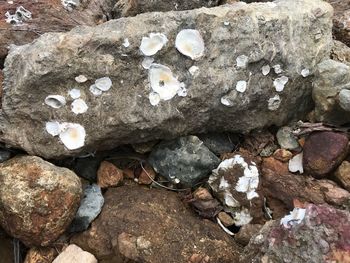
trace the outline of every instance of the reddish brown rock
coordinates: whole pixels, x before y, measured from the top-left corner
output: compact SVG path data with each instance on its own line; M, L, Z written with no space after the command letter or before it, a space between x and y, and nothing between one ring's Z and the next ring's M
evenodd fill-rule
M293 156L293 154L289 151L285 149L278 149L274 152L273 157L276 159L283 162L288 162Z
M213 197L207 189L202 187L200 187L193 193L194 194L189 196L186 201L189 203L200 216L205 218L212 219L222 210L222 206L220 204L217 199L213 198Z
M350 191L350 162L346 161L343 161L343 162L338 168L334 174L336 178L344 188Z
M141 172L138 177L138 180L137 180L139 184L149 185L150 184L154 181L156 174L154 170L151 166L147 165L145 165L141 170Z
M297 199L302 202L306 202L318 204L328 203L332 205L339 206L347 205L349 201L350 196L349 192L341 188L335 183L329 180L317 180L309 176L303 175L296 175L289 173L285 164L273 158L267 158L263 160L262 169L262 190L267 199L271 198L281 200L289 211L293 209L293 200Z
M97 181L98 185L102 188L117 186L122 182L123 178L123 171L118 168L113 164L109 162L105 161L103 161L100 165L100 166L97 172Z
M58 254L58 253L55 248L46 247L48 248L39 247L41 248L30 248L26 255L26 257L24 263L52 263L52 262Z
M249 242L253 235L254 235L259 232L259 231L262 227L262 225L256 224L249 224L242 226L239 231L235 236L235 241L244 246L248 245Z
M333 7L334 8L333 29L333 34L337 40L338 40L344 43L349 46L350 46L350 19L349 21L350 13L350 0L327 0Z
M280 220L267 223L251 240L249 244L245 248L239 261L241 263L281 262L315 263L324 262L336 262L349 263L350 233L350 213L343 210L339 210L327 205L316 205L310 204L306 206L305 215L300 221L287 228L280 223Z
M313 133L306 139L304 147L303 156L303 162L304 170L312 175L316 178L321 178L325 177L328 173L334 170L345 158L348 152L348 145L349 141L347 135L341 133L331 132L326 131L324 132L317 132Z
M82 192L80 178L68 169L54 166L38 157L30 156L22 156L13 158L5 162L0 164L0 224L10 235L19 239L27 246L46 246L58 238L65 230L73 219L79 205Z
M231 226L235 224L235 222L231 216L225 212L220 212L218 215L218 217L222 224L226 227L227 227Z
M207 255L210 262L217 262L224 263L238 262L238 254L240 249L235 243L217 224L210 221L201 219L194 214L192 210L183 204L176 193L163 190L149 189L135 185L108 189L105 195L105 204L100 215L92 224L91 228L84 232L73 237L70 242L78 245L83 249L90 252L96 256L100 263L120 263L137 257L139 262L150 262L154 263L163 262L175 263L188 261L193 254ZM137 245L135 251L135 241Z

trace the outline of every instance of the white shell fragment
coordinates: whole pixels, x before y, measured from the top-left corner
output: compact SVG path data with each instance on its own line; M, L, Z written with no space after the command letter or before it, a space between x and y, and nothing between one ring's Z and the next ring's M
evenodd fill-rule
M71 12L75 8L79 6L80 4L80 0L61 0L62 5L63 5L66 10Z
M241 93L245 92L247 88L247 82L245 81L238 81L236 85L236 90Z
M84 127L79 124L71 123L62 123L61 126L62 131L60 132L59 137L60 139L67 149L72 150L74 150L80 148L84 146L86 133Z
M171 69L163 65L159 64L152 64L149 70L149 81L152 91L158 93L161 100L169 100L173 98L183 86L183 84L178 81L176 77L174 77L172 72Z
M130 43L127 37L125 40L124 38L124 41L122 45L127 48L128 47L130 46Z
M81 93L79 89L73 88L75 89L70 90L68 93L72 99L78 99L81 95Z
M188 95L187 88L186 90L185 86L183 86L178 90L177 95L181 97L186 97Z
M238 68L246 68L248 64L248 57L245 55L241 55L237 57L236 60L236 64Z
M232 107L233 105L233 103L230 99L225 96L223 96L220 101L222 102L220 103L228 107Z
M190 29L182 29L178 34L175 41L175 46L179 52L186 56L190 57L193 60L197 60L204 55L205 45L204 46L204 41L199 31L198 30Z
M301 74L304 78L310 75L310 70L305 68L301 71Z
M145 57L142 62L142 67L145 69L149 69L152 64L154 61L155 60L151 57Z
M100 96L102 94L102 90L98 89L96 85L94 84L90 86L89 89L92 94L96 96Z
M275 73L278 74L282 73L283 71L281 67L281 65L277 64L273 66Z
M271 69L269 65L264 65L262 68L262 74L265 76L267 76L270 72Z
M154 106L158 105L161 99L160 98L159 94L155 92L151 92L149 95L149 100L152 106Z
M46 130L50 135L55 136L59 135L60 131L60 124L56 121L49 121L51 122L46 122Z
M199 73L199 67L195 66L191 66L189 69L189 73L193 76L197 76Z
M283 90L289 79L287 78L289 77L283 76L282 77L275 79L273 83L276 91L279 92L283 91Z
M252 220L253 219L250 214L248 210L246 209L242 209L241 211L237 212L235 212L233 218L236 226L242 226L250 223Z
M288 167L290 172L294 173L299 172L301 174L302 174L304 170L303 169L303 153L302 153L295 155L291 160L290 158L289 163Z
M279 95L278 94L276 95L268 100L268 108L270 111L274 111L278 109L279 108L281 103L281 99Z
M21 24L26 21L31 19L32 17L32 13L28 10L23 7L24 6L18 6L14 14L10 14L10 13L8 10L5 14L6 20L4 20L8 23L15 25Z
M216 217L217 221L217 222L222 229L228 234L232 236L236 235L235 234L229 230L229 229L224 226L218 217Z
M107 91L111 88L112 84L112 82L110 78L108 77L102 77L104 78L100 78L95 81L96 88L100 89L102 91Z
M78 75L80 76L75 77L75 81L79 83L83 83L87 81L88 80L86 76L82 75Z
M66 100L63 96L59 95L50 95L45 98L45 104L53 108L57 109L62 107L62 106L66 105Z
M140 47L140 51L146 56L152 56L154 55L163 48L163 46L167 43L168 39L167 38L164 34L160 33L150 33L149 37L143 37L141 43Z
M82 99L76 99L72 102L71 106L73 113L77 114L81 114L86 112L88 108L88 107L84 100Z
M299 208L294 208L292 212L291 211L289 215L287 215L280 220L280 224L284 226L286 228L290 228L296 225L301 223L305 216L306 210L307 209Z

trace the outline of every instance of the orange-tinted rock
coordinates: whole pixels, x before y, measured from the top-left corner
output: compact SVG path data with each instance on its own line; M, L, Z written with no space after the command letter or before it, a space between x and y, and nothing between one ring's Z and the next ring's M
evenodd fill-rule
M26 255L26 257L24 263L52 263L52 262L58 254L58 253L55 248L52 248L48 247L46 248L30 248Z
M280 161L285 162L289 161L293 156L293 154L289 151L285 149L278 149L274 152L273 157L276 159Z
M235 222L231 216L225 212L220 212L218 215L218 217L223 225L226 227L231 226L235 224Z
M145 165L141 171L141 172L138 178L138 183L141 184L148 185L152 183L155 178L156 174L154 170L151 166L147 165Z
M304 170L312 175L316 178L323 178L330 172L337 168L345 158L348 152L348 145L349 141L347 135L341 133L331 132L326 131L324 132L317 132L313 133L306 139L303 152L303 162Z
M337 179L341 184L343 187L349 191L350 191L350 162L346 161L344 161L338 168L334 174Z
M102 188L117 186L122 182L123 178L123 171L115 166L115 165L109 162L105 161L103 161L100 165L100 166L97 172L97 179L98 185Z
M0 224L10 235L19 239L27 246L46 246L58 238L66 229L74 217L80 202L82 191L81 181L73 172L68 169L54 166L38 157L30 156L22 156L13 158L5 162L0 164Z

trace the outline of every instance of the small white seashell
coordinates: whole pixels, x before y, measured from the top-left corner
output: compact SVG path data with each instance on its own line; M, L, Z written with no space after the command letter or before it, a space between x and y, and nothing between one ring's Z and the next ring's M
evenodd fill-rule
M304 68L301 72L301 75L304 77L306 77L310 75L310 73L309 69Z
M220 103L228 107L232 107L233 105L233 104L231 100L225 96L223 96L220 101L222 102Z
M100 89L102 91L108 91L112 86L112 82L110 78L108 77L102 77L104 78L100 78L95 81L96 88Z
M238 81L236 85L236 90L241 93L245 92L247 88L247 82L245 81Z
M53 108L57 109L62 107L62 106L66 105L66 100L63 96L59 95L50 95L45 98L45 104Z
M56 121L49 121L51 122L46 122L46 130L50 135L55 136L59 135L60 131L60 124Z
M102 93L102 91L101 90L97 88L95 84L94 84L92 85L91 85L89 89L92 94L96 96L100 96Z
M262 74L265 76L269 74L270 72L270 66L268 65L264 65L262 68Z
M186 97L188 93L186 88L184 86L182 87L178 90L177 95L181 97Z
M249 58L245 55L241 55L236 58L236 63L237 67L241 68L245 68L247 67Z
M125 40L124 38L123 46L127 48L128 46L129 48L130 44L128 38L126 38Z
M83 83L87 81L87 79L84 75L80 75L76 77L75 78L76 82L81 83Z
M81 95L81 93L79 89L73 88L75 89L70 90L69 93L70 97L73 99L78 99Z
M88 107L84 100L80 99L76 99L72 102L71 106L72 110L75 114L81 114L86 112L88 108Z
M280 105L281 101L281 99L279 95L278 94L268 100L268 109L272 111L274 111L278 109Z
M189 69L190 74L193 76L197 76L199 73L199 67L195 66L191 66Z
M175 46L179 52L186 56L190 57L193 60L197 60L204 55L205 45L204 46L204 41L199 31L198 30L190 29L184 29L179 32L176 38L175 42Z
M149 100L151 104L151 105L155 106L159 104L160 100L161 100L159 94L155 92L151 92L149 95Z
M275 73L278 74L282 73L283 71L281 67L281 65L277 64L273 66Z
M62 142L66 147L66 148L70 150L74 150L80 148L84 146L86 133L84 127L79 124L71 123L61 123L62 131L60 132L59 137Z
M160 51L167 42L168 40L166 36L164 34L160 33L150 33L149 37L143 37L141 42L140 49L142 53L146 56L151 56L155 55L158 51Z
M289 171L293 173L298 172L301 174L302 174L304 170L303 169L303 153L301 153L296 155L291 159L289 161L289 166L288 164Z
M283 90L289 79L287 78L289 77L283 76L282 77L275 79L273 85L274 83L275 90L278 92L284 91Z
M149 69L154 61L155 60L151 57L145 57L142 62L142 67L145 69Z

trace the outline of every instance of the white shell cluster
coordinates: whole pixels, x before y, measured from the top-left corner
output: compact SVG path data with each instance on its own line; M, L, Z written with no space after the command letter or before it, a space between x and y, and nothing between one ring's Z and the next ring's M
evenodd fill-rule
M84 146L86 134L84 127L79 124L74 123L70 123L64 122L65 123L60 123L56 121L51 121L53 122L47 122L46 125L46 130L50 135L55 136L59 136L60 139L67 149L72 150L78 149Z
M179 93L183 96L188 94L183 83L179 82L172 72L171 69L166 66L159 64L151 64L148 75L149 81L152 91L149 97L151 105L156 105L162 100L169 100Z
M186 56L190 57L193 60L197 60L204 55L205 45L204 46L204 41L199 31L198 30L190 29L182 29L178 34L175 41L175 46L179 52Z
M167 38L164 34L160 33L150 33L149 37L143 37L141 43L140 47L140 51L146 56L152 56L154 55L163 48L163 46L167 43L168 39Z
M98 96L102 94L104 92L108 91L112 86L112 80L108 77L101 77L103 78L96 79L94 84L90 86L89 90L93 95Z

